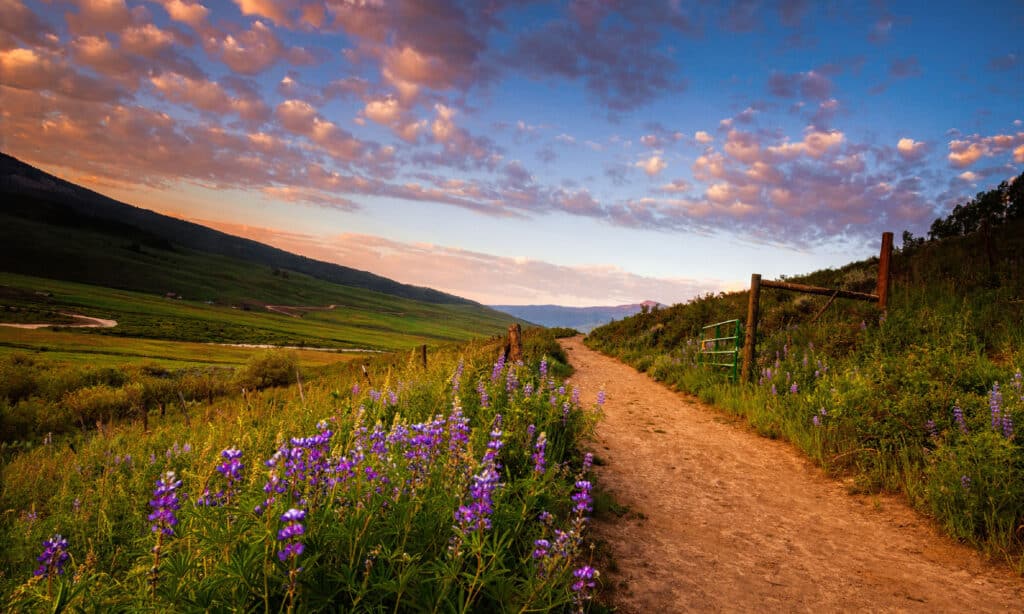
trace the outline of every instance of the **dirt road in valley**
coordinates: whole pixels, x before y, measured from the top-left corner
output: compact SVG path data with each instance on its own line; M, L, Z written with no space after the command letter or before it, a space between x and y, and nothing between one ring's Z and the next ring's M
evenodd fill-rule
M116 320L105 319L69 313L62 313L62 315L74 318L79 322L74 324L42 323L23 324L11 323L0 323L0 326L32 330L51 327L74 328L112 328L118 325Z
M610 544L618 569L602 571L603 582L613 585L618 612L665 614L686 611L743 611L826 612L838 611L1017 612L1024 610L1024 580L1002 566L988 563L974 551L941 535L932 524L894 497L850 496L841 482L830 479L786 443L760 438L743 424L694 399L672 391L622 363L587 349L579 337L561 341L577 371L570 380L581 388L584 404L593 404L598 390L605 388L607 401L592 449L604 464L595 467L599 480L629 512L618 519L595 521L594 534Z

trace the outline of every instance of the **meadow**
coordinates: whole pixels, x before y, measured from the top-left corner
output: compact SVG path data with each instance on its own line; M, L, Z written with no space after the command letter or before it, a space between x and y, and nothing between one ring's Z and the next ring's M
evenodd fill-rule
M503 333L513 318L476 305L425 303L356 288L347 288L309 278L305 281L322 289L322 293L311 295L298 291L281 297L271 293L256 301L225 304L201 296L178 300L157 294L5 273L0 273L1 304L0 321L11 322L50 321L64 312L117 320L117 327L102 329L75 329L75 334L166 340L383 350L401 349L417 344L437 344L465 340L481 335ZM316 309L294 309L281 313L266 310L267 298L287 299L270 304ZM281 292L290 292L289 285L302 275L294 274L288 280L277 279ZM275 278L268 270L266 277Z
M10 455L3 467L0 528L6 547L0 557L0 593L12 611L79 609L113 611L316 611L325 608L349 611L455 611L459 612L581 610L588 604L598 581L585 535L592 504L589 462L577 447L596 421L598 407L581 407L577 392L560 383L569 370L551 333L530 332L522 364L505 363L499 342L475 342L434 352L426 369L411 355L377 356L365 375L356 365L333 365L298 387L276 387L194 403L189 426L178 413L150 417L147 431L138 416L111 421L99 429L46 439L39 445Z
M703 296L683 305L645 312L595 330L586 338L589 346L615 356L658 379L745 418L763 436L787 439L829 472L849 479L852 492L902 492L913 506L932 517L950 534L1024 570L1024 395L1021 372L1024 367L1024 209L977 212L976 204L1018 200L981 196L935 224L938 231L927 241L907 235L893 260L894 281L888 311L880 312L875 305L839 299L815 320L828 298L763 290L754 382L734 384L722 370L698 365L699 340L704 325L746 315L748 292ZM807 284L873 293L877 258L786 280Z

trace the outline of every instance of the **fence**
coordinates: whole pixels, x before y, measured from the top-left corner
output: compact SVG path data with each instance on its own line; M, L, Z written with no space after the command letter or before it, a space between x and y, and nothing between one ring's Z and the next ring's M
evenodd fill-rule
M736 319L703 326L698 357L698 363L702 365L730 368L730 380L735 381L739 374L739 359L741 346L740 342L742 327L740 320ZM731 331L732 335L727 334Z

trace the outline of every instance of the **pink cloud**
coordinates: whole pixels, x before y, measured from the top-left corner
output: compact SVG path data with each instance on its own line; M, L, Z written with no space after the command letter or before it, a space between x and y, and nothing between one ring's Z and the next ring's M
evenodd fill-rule
M233 113L248 121L261 122L267 120L271 114L269 108L257 94L250 92L242 92L236 96L232 96L218 83L214 81L194 79L174 73L165 73L151 77L150 81L155 89L161 93L167 100L192 106L197 109L214 113L223 114Z
M947 158L951 166L958 168L964 168L973 164L983 157L991 157L1003 154L1014 149L1018 145L1024 143L1024 132L1018 132L1014 134L1001 134L984 137L974 134L962 139L954 139L948 143L949 152Z
M515 302L526 304L599 305L632 303L647 299L668 303L683 302L702 293L734 289L735 283L712 279L686 278L658 278L638 275L614 266L601 264L566 266L528 258L506 257L434 244L401 242L377 236L349 233L338 235L316 235L222 221L197 219L192 221L313 258L366 270L403 282L435 288L487 304ZM515 288L515 295L510 297L509 288Z
M314 54L300 47L285 47L270 26L256 19L248 30L235 30L231 32L210 32L205 39L204 46L208 54L219 59L235 72L248 75L258 74L282 60L298 65L314 64L317 60Z
M46 46L54 46L55 35L47 24L20 0L0 0L0 13L3 17L0 21L0 48L7 49L12 49L18 46L13 40L17 39L33 47Z
M927 152L927 143L916 141L910 138L899 138L897 145L897 151L902 158L909 161L918 160L922 158Z
M653 177L657 175L667 167L667 163L658 155L653 155L648 158L640 161L636 163L636 166L642 169L648 176Z
M200 3L183 0L157 0L164 8L171 19L188 25L197 30L205 29L207 25L207 17L210 10Z
M705 144L710 143L714 141L714 137L708 133L704 131L698 131L694 133L694 138L698 143Z

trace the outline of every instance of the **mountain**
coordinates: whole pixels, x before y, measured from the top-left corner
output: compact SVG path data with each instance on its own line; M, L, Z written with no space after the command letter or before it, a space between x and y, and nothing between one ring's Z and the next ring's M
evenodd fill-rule
M0 229L0 270L11 272L131 289L154 290L150 287L134 287L132 279L109 279L110 258L94 251L64 250L39 236L27 237L16 231L27 222L66 229L99 232L136 250L151 248L169 251L184 249L231 258L277 270L297 272L321 280L429 303L477 305L473 301L432 289L405 284L368 272L304 257L263 244L123 203L49 174L6 154L0 153ZM63 235L74 239L74 232Z
M645 307L650 309L660 306L656 301L645 301L641 303L613 306L569 307L554 305L491 305L492 308L524 320L548 327L567 327L586 332L615 320L630 316L640 312Z

